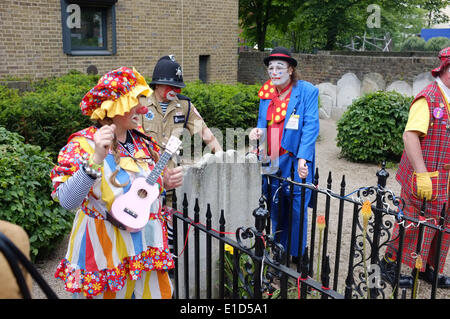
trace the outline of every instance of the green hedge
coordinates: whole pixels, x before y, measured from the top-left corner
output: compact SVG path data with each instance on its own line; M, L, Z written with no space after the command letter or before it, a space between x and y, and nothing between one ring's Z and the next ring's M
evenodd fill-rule
M359 162L368 162L378 164L384 161L389 161L398 162L401 156L403 149L403 141L402 136L408 117L409 107L414 97L407 97L396 92L379 92L368 94L356 100L350 105L337 124L338 133L337 136L337 146L341 148L341 154L346 158L352 161Z
M450 46L450 39L446 37L436 37L432 38L427 41L426 42L423 38L414 36L408 38L402 43L401 47L401 51L439 51L449 46Z
M50 196L52 188L49 173L53 165L49 152L41 151L40 147L24 143L24 138L17 133L13 133L0 126L0 219L19 225L24 228L30 238L31 256L34 261L38 256L43 257L55 246L59 239L70 231L73 218L73 214L61 208L59 204L53 201Z
M425 45L426 43L424 39L420 37L409 37L402 43L401 47L401 51L424 51L425 49Z
M246 85L239 83L235 85L221 84L204 84L200 82L188 83L181 93L190 98L208 126L220 129L224 135L226 128L241 128L245 129L256 126L259 105L258 91L262 85Z
M435 37L428 40L425 45L425 50L428 51L439 51L445 48L450 46L450 39L446 37Z
M84 95L96 84L98 77L86 75L73 71L62 77L41 80L31 84L34 91L26 92L20 95L15 91L0 85L0 124L9 130L18 133L24 137L26 143L38 145L44 150L50 152L54 161L61 148L65 145L70 134L92 124L89 118L81 114L79 104Z
M0 85L0 124L9 130L18 133L24 137L26 143L42 146L43 150L50 152L55 162L59 150L65 145L70 134L88 126L92 124L89 118L81 114L79 104L84 95L98 82L98 76L83 75L75 70L64 76L37 81L32 84L33 91L20 94L15 90ZM241 128L245 129L256 125L259 102L257 93L261 85L250 85L238 84L234 85L220 84L204 84L200 82L188 83L181 93L190 97L209 127L220 129L224 135L226 128Z

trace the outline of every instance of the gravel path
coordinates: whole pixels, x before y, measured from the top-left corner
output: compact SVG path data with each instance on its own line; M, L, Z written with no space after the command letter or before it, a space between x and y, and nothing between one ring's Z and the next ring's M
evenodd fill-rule
M336 123L331 120L321 120L320 136L317 146L317 166L319 170L319 186L326 189L326 180L329 172L332 171L333 184L332 189L334 193L339 193L342 178L345 174L346 190L347 194L361 187L369 186L373 186L377 184L376 172L381 168L375 165L351 163L346 160L339 158L339 150L336 146ZM62 241L51 255L45 260L36 264L39 271L60 298L71 298L71 294L64 290L61 280L57 280L53 276L56 266L65 254L68 238ZM352 210L348 202L344 207L343 232L341 251L340 275L339 278L338 291L342 293L344 285L350 240ZM334 257L336 237L337 217L339 201L335 199L331 201L329 238L330 242L328 249L333 266L334 264ZM387 169L390 175L386 187L391 190L396 194L400 194L400 188L394 177L395 175L395 169ZM424 298L429 298L431 290L431 286L420 280L419 297ZM450 290L438 289L437 298L444 299L450 299ZM33 293L33 297L39 299L46 297L34 282ZM445 274L450 275L450 264L448 261L445 266ZM318 213L324 215L324 205L319 204ZM319 203L325 203L325 198L319 196ZM403 272L407 274L410 270L403 266ZM408 290L408 299L410 294Z

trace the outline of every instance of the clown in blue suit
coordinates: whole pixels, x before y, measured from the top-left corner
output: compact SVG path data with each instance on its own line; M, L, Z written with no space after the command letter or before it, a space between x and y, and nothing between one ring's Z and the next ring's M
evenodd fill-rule
M291 177L291 167L294 166L294 181L301 182L303 178L308 182L313 182L315 162L315 145L319 132L318 99L318 89L310 83L299 79L296 69L297 62L286 48L276 47L264 61L270 78L259 91L260 103L257 127L252 129L249 136L251 140L259 140L266 141L267 149L267 154L270 158L270 172L286 178ZM263 177L263 191L267 197L269 193L273 199L271 208L272 233L279 231L280 242L287 248L289 225L290 188L288 183L273 179L271 185L267 184L267 179ZM301 211L301 193L305 191L302 256L307 242L307 210L311 196L311 190L295 185L293 190L292 225L290 255L297 258L299 250L300 217ZM280 213L281 225L278 224Z

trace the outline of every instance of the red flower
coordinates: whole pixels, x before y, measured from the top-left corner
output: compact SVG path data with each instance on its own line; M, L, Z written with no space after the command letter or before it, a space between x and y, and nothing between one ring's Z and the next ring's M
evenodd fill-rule
M317 217L317 222L316 222L319 229L320 230L324 230L326 226L326 221L324 216L322 215L321 215Z

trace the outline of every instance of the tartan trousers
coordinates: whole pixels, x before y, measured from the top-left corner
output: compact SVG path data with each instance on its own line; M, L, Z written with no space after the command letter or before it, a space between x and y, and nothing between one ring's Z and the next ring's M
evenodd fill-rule
M423 261L421 271L425 271L426 263L434 268L436 267L435 263L437 248L437 240L438 230L425 226L424 225L422 245L419 254ZM402 256L402 262L411 268L415 267L416 260L417 256L416 251L419 233L419 228L416 224L409 227L410 223L405 221L405 226L407 227L404 232L404 240ZM393 240L387 246L386 253L391 255L393 259L397 260L397 255L399 244L399 238L398 240L400 226L397 222L395 224L392 236ZM444 232L440 249L441 253L439 261L439 272L442 273L443 271L450 244L450 234ZM419 217L420 207L415 207L409 199L409 195L402 190L401 192L401 196L405 201L404 215L409 217L418 219ZM439 219L435 217L440 216L440 212L433 212L429 213L425 212L425 219L434 218L427 221L429 223L434 223L438 226ZM450 225L448 215L448 206L446 209L447 213L446 222L444 226L448 228Z

